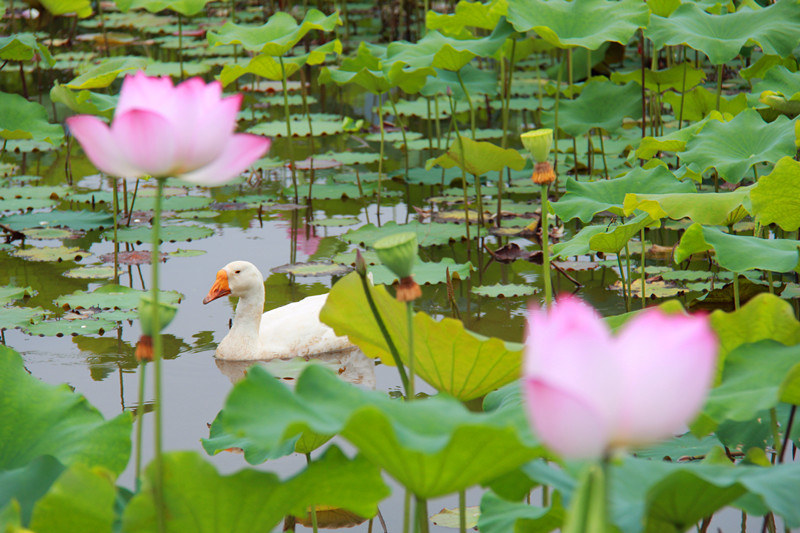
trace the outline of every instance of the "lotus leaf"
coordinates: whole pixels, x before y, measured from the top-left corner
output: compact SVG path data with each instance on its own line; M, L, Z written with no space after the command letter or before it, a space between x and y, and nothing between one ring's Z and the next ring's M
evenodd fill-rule
M104 309L114 308L121 309L132 309L138 307L142 293L147 295L147 292L123 286L110 284L100 287L92 291L77 291L71 294L59 297L55 301L58 306L68 306L73 309L98 307ZM159 296L160 302L175 304L180 303L181 295L177 291L160 291Z
M436 75L428 77L424 86L419 92L424 96L434 96L447 93L449 88L455 100L466 101L466 96L458 78L459 73L472 99L477 95L488 95L494 98L498 93L498 81L496 72L478 69L471 64L466 64L458 73L444 69L435 69ZM445 116L449 116L449 106L440 104L440 110ZM423 113L418 113L422 117L427 117L427 110ZM419 103L423 104L424 100Z
M149 61L144 71L149 76L169 76L175 78L180 78L182 70L180 62L167 62ZM206 63L187 62L182 65L184 76L201 76L207 73L211 70L211 65Z
M552 248L553 258L564 258L583 255L591 253L592 249L589 244L591 238L595 235L605 232L609 227L606 223L601 225L585 226L575 235L569 240L555 244Z
M474 287L472 292L481 296L496 298L527 296L534 295L536 291L535 287L529 285L509 284L496 284L494 285Z
M770 174L761 177L750 193L753 214L758 222L763 225L775 223L786 231L796 231L800 225L800 163L789 157L784 157L779 160Z
M62 86L73 90L106 88L112 84L117 77L143 69L147 66L147 62L145 58L123 56L103 60L99 65L95 66Z
M66 468L58 460L49 455L41 455L23 467L15 469L8 469L0 472L0 509L6 508L15 499L19 505L20 522L24 524L29 524L34 504L45 495L52 484ZM2 517L0 519L0 528L3 524Z
M785 67L792 72L796 72L798 67L796 58L792 57L781 58L780 56L767 54L762 56L750 66L739 71L740 76L746 80L750 80L754 78L764 78L767 72L775 66L778 65Z
M667 17L673 13L681 4L681 0L645 0L652 14L654 14L663 17Z
M407 224L400 224L390 221L379 228L372 224L367 224L355 230L350 230L341 236L346 242L353 244L360 244L370 248L374 242L381 238L391 234L412 231L417 234L417 241L421 247L448 243L455 240L463 240L465 236L465 227L460 225L435 223L423 224L413 220Z
M413 272L415 281L420 285L444 283L446 280L446 270L449 269L450 274L453 279L457 279L466 280L471 276L471 271L475 269L471 262L463 263L457 263L451 258L444 257L438 262L424 262L420 260L415 264ZM374 283L389 285L399 281L398 277L386 267L383 265L377 265L369 270L373 275Z
M350 268L337 263L315 262L309 262L305 263L297 263L284 265L272 268L271 271L277 273L285 273L292 274L296 276L339 276L350 272Z
M157 13L166 9L170 9L188 17L191 17L201 12L210 0L117 0L117 6L124 12L133 9L145 9L151 13Z
M244 49L274 56L285 56L310 30L317 30L329 32L342 23L338 11L326 17L321 11L313 8L309 10L299 25L294 17L288 13L279 11L270 17L266 24L258 27L251 27L241 26L228 22L220 28L218 32L209 32L207 37L209 42L213 47L225 44L237 44L242 45Z
M335 39L324 44L305 54L283 58L282 63L269 54L261 53L251 58L247 64L224 65L219 80L225 87L245 74L252 74L272 80L280 80L290 77L305 65L316 65L325 61L329 53L341 54L342 48L341 41Z
M160 242L190 241L209 237L214 234L214 229L209 227L203 226L192 225L188 226L162 226L160 229ZM142 226L134 227L120 228L117 232L117 238L119 242L135 243L139 244L150 241L152 237L152 228ZM103 233L103 237L108 240L114 240L114 235L112 229Z
M0 37L0 59L4 60L19 61L30 61L36 54L40 55L42 60L50 67L54 66L55 61L46 46L38 42L35 35L31 33L18 33L5 37Z
M324 455L295 476L282 482L275 474L250 470L244 470L229 476L221 476L214 467L193 452L173 452L164 455L164 499L167 510L166 531L173 533L192 530L217 531L220 524L235 524L237 531L270 531L288 514L304 516L310 506L328 505L344 508L366 517L376 515L378 502L390 492L381 479L379 470L360 455L351 461L337 447L330 447ZM156 526L156 510L153 497L155 470L152 463L146 471L142 490L128 503L123 516L123 527L126 532L151 532Z
M644 137L641 141L637 149L635 154L637 158L646 159L650 159L657 155L659 151L678 152L685 150L686 144L712 120L723 122L725 120L722 114L714 110L709 113L705 118L691 125L665 135L658 137Z
M468 137L463 137L454 140L446 153L435 159L429 160L426 164L426 170L430 170L435 164L445 168L451 168L456 166L476 176L481 176L491 171L501 171L507 167L517 170L524 168L526 162L516 149L504 149L492 143L483 141L474 141Z
M13 252L14 256L33 261L52 261L56 262L69 261L79 261L92 254L77 247L67 247L62 245L55 247L30 247L22 249L18 249Z
M648 194L634 193L626 194L624 202L624 215L630 215L636 210L641 210L647 212L654 218L668 217L677 220L686 217L697 223L708 225L731 225L742 219L747 213L745 208L754 186L739 187L736 191L711 194L703 193L682 193Z
M480 506L480 515L478 519L478 530L484 533L505 533L511 531L551 531L559 529L562 525L566 514L564 509L559 502L550 507L540 507L523 502L510 502L499 497L491 491L483 495Z
M263 122L255 125L246 130L249 133L267 136L268 137L287 137L286 121L273 121L271 122ZM333 135L343 132L343 127L341 121L337 120L333 120L315 119L312 114L312 123L313 133L316 136ZM307 120L293 120L291 125L293 137L305 137L310 136L312 132L309 128Z
M659 70L645 69L645 87L653 92L660 93L670 90L682 92L690 90L705 80L706 74L702 69L696 68L688 61L682 64L677 64L667 69ZM612 82L622 84L633 81L641 86L642 79L641 69L623 73L613 72L610 78Z
M8 303L15 300L33 296L37 294L37 292L29 286L24 287L10 286L0 287L0 305Z
M38 307L33 308L23 307L0 307L0 330L15 328L22 328L34 324L43 318L45 314L45 310Z
M452 528L458 528L460 523L460 510L457 508L453 509L443 509L438 513L430 517L431 523L436 526ZM469 530L477 527L480 510L478 506L469 506L465 508L466 526Z
M76 13L79 18L85 18L92 15L92 8L89 0L43 0L41 3L44 8L53 15L62 15Z
M593 50L598 48L608 40L626 44L637 29L647 25L650 13L645 3L632 0L623 0L618 2L603 0L534 0L508 0L508 18L516 30L522 32L533 30L548 42L559 48L569 48L579 46Z
M609 228L611 231L598 232L589 238L589 245L592 250L607 253L614 253L618 254L626 245L631 238L636 235L643 229L658 223L648 213L643 213L626 222Z
M761 81L753 85L753 92L757 95L764 92L770 92L779 94L793 101L797 100L800 89L800 74L781 65L774 66L765 73Z
M733 272L741 272L753 269L771 270L777 272L789 272L795 269L798 264L798 241L783 239L762 239L754 237L728 234L718 229L695 223L686 230L674 252L675 263L680 263L693 254L700 253L713 249L716 253L716 258L719 265Z
M664 101L671 106L676 117L680 115L682 109L682 119L690 121L700 121L713 111L717 111L716 96L712 91L702 87L696 87L686 93L681 104L681 95L676 93L668 92L663 96ZM719 102L719 112L735 116L747 108L747 98L743 92L731 97L721 95Z
M460 321L447 318L438 323L422 311L415 315L414 349L417 374L432 386L463 400L479 397L494 389L507 383L518 377L521 354L520 347L496 338L484 338L466 330ZM358 275L351 273L336 283L319 317L340 335L347 334L369 357L380 357L385 364L394 365L389 349L373 315L362 310L369 308ZM407 323L403 304L391 297L383 287L376 287L371 290L376 305L403 360L407 360Z
M492 1L487 4L465 0L461 0L456 4L453 14L440 14L430 9L425 15L426 28L432 30L439 30L454 37L463 36L467 27L479 28L489 30L493 30L497 25L501 16L506 15L503 3L497 0ZM466 32L471 36L468 30Z
M380 466L416 495L427 499L461 490L509 471L541 454L542 450L531 437L522 408L500 409L491 413L471 413L457 400L443 395L413 402L396 402L383 393L355 388L343 382L327 369L311 364L298 379L294 393L259 367L254 367L243 381L235 386L224 407L222 420L227 432L244 436L268 450L308 429L323 434L338 434L350 442L374 464ZM251 409L251 405L281 405L280 416L266 416Z
M0 106L4 111L0 117L0 139L11 140L30 139L38 141L43 141L56 145L60 144L64 135L61 125L49 123L47 110L40 104L36 102L30 102L20 95L0 92Z
M512 28L502 17L490 35L477 39L456 39L444 36L440 32L433 30L429 31L424 37L414 44L396 41L389 44L386 51L387 59L392 62L402 62L414 67L431 67L453 71L457 71L463 67L475 57L492 57L504 43L506 38L511 34Z
M641 119L641 87L632 81L621 87L607 80L603 81L593 81L586 84L578 99L562 101L559 113L559 128L571 136L581 136L593 128L601 128L609 132L617 130L622 126L624 117L636 119ZM554 111L544 111L542 115L543 124L550 128L554 127L555 119ZM561 0L549 0L549 3Z
M42 382L26 372L20 355L5 346L0 346L0 390L3 390L4 401L0 406L5 423L0 426L0 470L19 468L41 455L50 454L67 466L78 461L91 466L103 466L117 475L124 469L131 451L130 433L132 428L130 413L124 413L108 421L80 395L74 393L64 386L53 386Z
M82 211L54 211L49 213L31 213L8 215L0 218L0 222L16 230L49 226L54 227L65 227L77 230L89 230L113 226L113 216L109 213Z
M692 48L706 54L714 66L733 60L748 42L757 42L766 53L784 57L789 56L797 44L797 36L800 31L800 14L792 0L780 0L765 8L754 9L743 5L737 12L724 15L714 15L706 12L694 2L682 3L668 18L657 16L651 16L645 35L651 39L657 49L670 45L686 44Z
M742 112L729 122L709 121L705 127L688 142L682 157L691 169L697 172L704 172L714 167L727 182L736 183L740 182L747 171L755 164L767 161L774 161L784 156L794 156L796 151L795 142L794 123L782 116L770 123L764 122L756 110L749 109Z

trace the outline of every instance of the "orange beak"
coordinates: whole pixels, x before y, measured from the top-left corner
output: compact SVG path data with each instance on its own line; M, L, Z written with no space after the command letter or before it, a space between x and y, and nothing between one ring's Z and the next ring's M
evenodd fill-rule
M219 270L217 274L216 279L213 285L206 296L203 300L203 304L206 304L221 297L228 295L231 293L228 283L228 277L225 270Z

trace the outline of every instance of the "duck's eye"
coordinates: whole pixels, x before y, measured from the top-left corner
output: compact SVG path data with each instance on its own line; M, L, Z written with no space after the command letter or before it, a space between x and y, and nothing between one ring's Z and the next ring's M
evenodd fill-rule
M242 270L237 270L236 269L235 274L239 274L241 271Z

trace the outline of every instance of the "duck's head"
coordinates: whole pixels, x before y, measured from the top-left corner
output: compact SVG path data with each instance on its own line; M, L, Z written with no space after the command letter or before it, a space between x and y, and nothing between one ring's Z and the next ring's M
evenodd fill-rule
M230 295L241 297L261 291L263 291L263 277L259 270L252 263L245 261L235 261L228 264L218 271L215 282L202 302L206 304L223 296Z

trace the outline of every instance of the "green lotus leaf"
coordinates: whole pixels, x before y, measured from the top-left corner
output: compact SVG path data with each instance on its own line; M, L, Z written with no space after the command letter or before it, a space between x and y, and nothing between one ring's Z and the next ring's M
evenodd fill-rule
M487 491L482 497L480 507L480 515L478 519L478 530L484 533L505 533L511 531L553 531L559 529L563 524L566 513L560 503L555 503L549 507L540 507L524 502L511 502L499 497L493 491ZM451 527L459 527L455 525Z
M149 291L143 291L124 286L108 284L91 291L76 291L71 294L58 297L54 302L60 306L68 306L73 309L98 307L104 309L114 308L121 309L133 309L138 307L142 294L149 294ZM182 295L176 291L160 291L159 296L160 302L172 304L176 304L180 302Z
M254 367L243 380L234 387L223 410L223 423L227 432L244 436L268 450L308 429L323 434L337 434L349 441L374 464L382 468L417 496L428 498L448 494L494 478L540 455L542 451L530 434L522 407L499 409L490 413L471 413L457 400L443 395L411 402L394 401L384 393L356 388L338 379L330 370L311 364L299 378L294 393L260 367ZM280 405L282 416L256 416L251 405Z
M51 261L55 262L70 261L79 261L86 257L91 256L91 252L84 251L77 247L68 247L63 245L55 247L30 247L23 249L18 249L13 252L14 256L33 261Z
M130 437L132 426L130 414L126 412L108 421L79 394L74 393L65 386L55 386L44 383L26 371L21 358L16 352L4 346L0 346L0 388L3 392L4 400L0 405L0 414L5 422L0 427L0 440L2 451L0 455L0 471L22 467L38 456L50 454L66 466L78 462L91 466L103 466L118 475L125 468L131 451Z
M145 9L151 13L157 13L166 9L170 9L187 17L191 17L201 12L210 0L118 0L117 5L121 11L126 12L132 9Z
M527 296L537 293L535 287L529 285L509 284L494 284L496 285L491 285L475 287L472 288L472 292L481 296L496 298Z
M214 234L214 229L206 226L188 225L190 226L162 226L160 229L160 242L164 242L191 241L195 239L200 239L209 237ZM137 243L138 244L150 242L152 238L152 228L142 226L136 227L119 228L116 237L119 242ZM108 230L101 235L107 240L114 240L114 230Z
M552 247L553 254L553 258L564 258L585 255L593 252L589 244L591 238L596 235L604 232L609 229L608 223L599 225L585 226L569 240L560 242Z
M645 0L651 13L663 17L669 17L681 4L681 0Z
M197 196L191 196L187 195L185 190L180 189L173 192L171 190L162 200L162 209L166 211L196 211L208 207L212 202L212 198ZM135 203L135 207L137 211L150 211L154 210L155 204L155 197L143 195L142 192L147 190L140 187ZM109 196L107 205L113 204L113 196ZM94 194L95 198L99 201L101 196Z
M703 87L696 87L686 93L683 102L683 121L700 121L713 111L717 110L715 93ZM735 116L747 108L747 99L745 93L740 93L734 96L720 96L720 103L719 112ZM681 111L681 95L676 93L667 92L662 99L672 107L673 113L677 118Z
M560 105L558 126L563 131L572 136L581 136L593 128L601 128L609 132L617 131L622 125L625 117L636 119L641 118L641 87L634 82L630 82L623 86L617 85L606 80L587 82L578 98L574 100L563 100ZM546 127L555 128L555 118L554 111L544 111L542 115L542 122ZM549 3L557 0L549 0Z
M636 210L641 210L647 212L654 218L668 217L677 220L688 218L695 222L706 225L717 225L726 226L734 224L748 214L745 207L747 203L754 186L741 187L734 191L711 194L705 193L680 193L652 194L630 193L625 196L623 207L624 213L627 217Z
M55 336L59 337L67 335L88 335L103 334L107 331L114 329L117 325L115 321L104 319L99 319L89 316L82 319L40 321L22 327L23 330L30 335L47 336Z
M592 50L599 48L607 40L626 44L638 28L647 26L650 12L645 3L632 0L613 1L601 0L508 0L508 18L518 32L533 30L548 42L559 48L582 47Z
M758 112L752 109L746 109L727 123L709 121L705 127L687 143L682 159L690 169L701 173L715 167L722 178L731 183L738 183L752 166L761 162L775 161L784 156L794 156L796 152L794 123L782 115L770 123L764 122Z
M323 156L327 159L331 159L348 166L357 165L365 165L373 163L377 163L380 158L379 153L361 152L338 152L336 153L327 153ZM342 181L338 175L334 178L338 181Z
M792 72L796 72L798 67L797 60L793 57L781 58L779 55L763 55L750 66L739 71L740 76L746 80L750 80L754 78L764 78L767 72L775 66L780 65Z
M800 226L800 163L789 157L783 157L777 163L770 174L761 177L750 193L752 205L752 212L758 222L765 226L774 222L785 231L796 231Z
M736 12L723 15L714 15L706 12L694 2L683 3L667 18L656 16L651 17L645 33L653 42L657 49L669 45L685 44L694 49L705 53L715 66L734 59L748 42L757 42L765 53L785 57L790 55L797 43L796 35L800 32L800 14L792 0L780 0L765 8L754 9L744 5Z
M462 36L467 27L489 30L495 29L501 16L506 15L503 3L497 0L492 1L487 4L465 0L461 0L456 4L453 14L440 14L430 9L425 15L426 28L430 30L439 30L446 34L456 37Z
M800 93L798 93L791 98L788 98L772 91L765 91L760 94L759 101L779 113L790 117L794 117L800 114Z
M490 142L482 141L474 141L468 137L462 137L453 140L447 152L435 159L429 160L426 164L426 170L430 170L435 164L447 169L456 166L476 176L481 176L491 171L501 171L507 167L517 170L524 168L526 162L516 149L505 149Z
M435 388L462 400L477 398L496 388L512 381L519 376L521 359L521 346L503 342L496 338L485 338L466 330L460 321L446 318L439 323L423 312L417 312L414 319L414 348L416 373ZM327 302L320 314L321 320L329 325L340 335L347 334L369 357L380 357L384 364L394 365L389 348L373 315L363 311L370 308L357 273L352 273L337 282L332 289ZM395 300L381 285L371 289L375 304L402 359L407 362L408 325L405 314L405 305Z
M723 115L716 111L711 111L705 118L689 126L665 135L658 137L653 137L647 136L642 139L639 146L636 150L636 157L643 159L652 159L659 151L676 152L680 152L685 150L686 144L704 127L712 120L720 121L724 121Z
M296 276L339 276L350 272L350 268L337 263L321 262L309 262L303 263L288 264L271 268L271 272L292 274Z
M623 207L626 194L639 193L665 194L670 193L693 193L697 190L691 182L680 181L667 169L661 166L647 170L637 167L621 177L609 180L600 180L592 182L578 181L569 176L566 183L566 192L559 201L551 204L554 212L566 221L578 218L584 223L590 222L596 214L606 211L619 215L629 216L633 211L627 211Z
M58 228L33 228L24 230L21 232L25 235L27 239L40 240L60 240L74 238L80 233L69 230Z
M435 526L453 528L459 528L460 522L460 508L449 509L445 508L430 517L431 523ZM477 529L478 519L481 509L477 506L469 506L465 508L465 521L467 529Z
M35 35L31 33L17 33L6 37L0 37L0 59L14 61L30 61L38 53L44 62L51 67L56 63L46 46L38 42Z
M438 262L425 262L418 260L413 269L414 280L420 285L444 283L446 280L446 271L448 268L453 279L467 280L471 275L471 271L475 269L471 262L461 263L457 263L451 258L444 257ZM374 283L389 285L399 281L398 277L383 265L378 264L374 267L369 269L373 276Z
M308 10L302 21L298 24L294 17L288 13L280 11L271 16L267 23L258 27L241 26L228 22L215 32L208 32L208 42L213 46L228 44L238 44L247 50L273 56L284 56L311 30L329 32L342 23L338 11L326 17L321 11L312 8Z
M182 69L180 63L176 61L172 62L149 61L144 71L149 76L169 76L173 78L180 78L182 71L184 76L190 77L193 76L201 76L211 71L212 66L208 63L192 62L188 62L184 63Z
M675 263L680 263L691 255L714 249L716 253L716 259L720 266L732 272L743 272L747 270L758 269L780 272L789 272L795 269L798 264L798 241L784 239L762 239L754 237L728 234L718 229L695 223L686 230L674 252Z
M91 16L93 12L90 1L88 0L44 0L40 3L47 11L54 15L62 15L74 13L80 18L85 18Z
M705 71L694 67L692 62L688 61L682 64L677 64L667 69L659 70L645 69L645 87L653 92L660 93L671 90L678 91L688 91L704 81L706 77ZM620 84L635 82L641 86L642 80L641 69L623 73L613 72L610 78L612 82Z
M787 68L782 65L776 65L769 69L764 75L762 80L754 84L752 91L755 95L761 95L765 92L781 95L792 101L796 101L800 90L800 74Z
M456 100L466 101L466 96L458 79L459 73L469 93L473 98L477 95L487 95L494 98L498 93L499 88L496 72L478 69L471 64L466 64L458 73L443 69L435 69L435 76L428 76L425 84L419 93L425 96L445 95L448 87ZM444 111L449 115L449 106L440 102L440 112ZM425 113L421 113L417 116L427 117L427 108ZM420 104L427 106L424 100L420 100ZM431 113L435 113L433 103Z
M37 307L32 308L26 307L0 307L0 330L26 327L36 323L44 318L46 313L44 309Z
M350 230L340 237L350 244L359 244L366 247L370 247L379 239L390 234L411 231L416 232L419 246L426 246L447 244L453 241L459 241L465 239L465 230L464 226L452 224L433 223L423 224L413 220L407 224L398 224L392 221L384 224L379 228L372 224L367 224L355 230Z
M318 136L332 135L344 132L341 120L328 120L316 118L312 115L312 128L310 131L307 119L299 120L293 119L291 124L292 134L293 137L307 137L311 135ZM287 137L288 135L285 120L280 121L264 122L255 125L246 130L249 133L271 137Z
M50 207L54 207L59 203L60 199L40 198L4 198L0 200L0 211L25 211L31 209L38 209Z
M292 478L282 481L274 474L249 469L227 476L220 475L213 466L193 452L172 452L164 455L164 480L163 495L167 516L166 531L173 532L196 530L205 525L215 531L214 525L236 525L236 531L270 531L289 514L305 516L310 506L329 506L346 509L366 518L377 514L377 503L388 495L389 490L381 479L380 470L360 455L351 461L337 447L332 447ZM122 518L124 531L132 533L154 531L156 527L156 511L154 493L155 464L151 464L146 471L142 488L128 504Z
M11 285L0 287L0 305L1 305L20 299L33 296L37 294L37 292L29 286L21 287Z
M88 114L102 116L110 120L117 105L118 97L96 93L86 90L74 91L56 82L50 92L50 96L53 101L64 104L71 110L79 114Z
M147 65L147 60L139 57L130 57L124 56L105 59L97 65L62 86L75 90L88 89L97 89L109 87L119 76L144 69Z
M30 213L10 215L0 218L0 222L16 230L21 230L29 228L54 227L64 227L76 230L87 230L100 229L113 226L113 215L105 212L91 212L83 211L54 211L47 213Z
M360 190L357 184L318 184L314 185L310 195L314 199L330 199L359 198L372 196L377 189L377 183L373 182L366 183L362 182ZM286 187L284 190L284 195L290 198L293 194L293 187ZM300 190L300 198L307 198L308 194L308 190ZM383 192L385 197L387 192Z
M387 46L386 55L388 61L405 63L412 67L433 67L456 72L476 57L492 57L503 44L512 31L511 25L502 18L490 35L477 39L456 39L444 36L440 32L433 30L429 31L425 36L414 44L406 42L396 41L391 43Z
M626 245L631 238L639 234L640 230L658 223L647 213L641 213L641 214L622 224L608 227L608 230L594 234L589 239L589 246L592 250L607 253L614 253L618 254Z
M59 145L63 139L64 135L63 129L60 125L49 123L48 114L45 108L37 102L30 102L20 95L0 92L0 106L4 111L0 117L0 139L9 140L17 140L28 139L47 142L54 145Z
M246 74L252 74L272 80L280 80L290 77L306 64L315 65L324 62L330 53L340 54L342 50L342 44L337 38L305 54L282 58L283 65L270 54L262 53L251 58L247 64L224 65L219 77L221 83L226 86Z
M4 509L14 500L19 503L19 519L22 524L29 524L34 505L45 495L55 481L64 471L66 467L53 457L49 455L42 455L37 457L24 466L19 468L3 470L0 474L0 509ZM4 526L3 521L0 517L0 527Z

